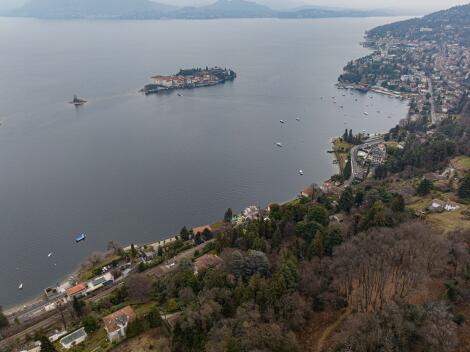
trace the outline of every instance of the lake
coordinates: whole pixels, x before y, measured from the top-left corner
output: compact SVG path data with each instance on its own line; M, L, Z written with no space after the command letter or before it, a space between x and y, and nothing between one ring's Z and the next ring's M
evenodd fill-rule
M104 250L109 239L124 245L160 240L178 231L183 225L194 226L207 224L222 218L227 206L239 211L249 205L264 205L293 198L307 185L321 182L337 171L327 151L331 137L342 134L345 128L369 132L386 131L406 115L406 102L375 94L367 95L338 90L334 85L346 62L370 52L359 44L366 29L397 20L393 18L295 20L264 19L196 21L52 21L2 18L0 24L0 228L2 254L0 258L0 304L7 307L37 296L46 287L59 281L76 268L83 258L98 250ZM239 74L236 81L222 85L162 95L145 96L137 92L154 74L174 74L181 68L216 65L233 69ZM88 104L77 109L68 104L74 93L87 100ZM75 244L74 238L83 231L88 235L86 242ZM24 291L18 291L19 282L24 282ZM337 97L338 104L332 104L332 96ZM284 148L275 147L280 141Z

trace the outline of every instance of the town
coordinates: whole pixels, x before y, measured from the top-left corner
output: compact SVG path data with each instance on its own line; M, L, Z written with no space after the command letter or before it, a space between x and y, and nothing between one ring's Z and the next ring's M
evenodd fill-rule
M237 75L232 69L223 69L218 67L206 68L181 69L176 75L164 76L158 75L151 77L153 83L145 86L141 91L147 95L175 89L186 89L212 86L224 83L227 81L233 81Z

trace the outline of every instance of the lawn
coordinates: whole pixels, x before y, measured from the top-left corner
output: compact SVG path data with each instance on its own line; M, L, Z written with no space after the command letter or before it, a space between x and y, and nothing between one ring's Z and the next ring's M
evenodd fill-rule
M335 154L336 159L338 163L341 175L342 174L347 160L349 157L349 152L352 147L352 145L343 141L343 140L339 138L334 141L333 146L333 150Z
M457 171L463 172L467 172L470 171L470 157L466 156L459 156L453 159L452 159L451 163Z
M110 265L112 262L121 260L123 258L122 257L118 255L114 255L112 256L107 258L90 269L83 272L82 272L80 276L83 281L89 280L95 276L95 272L99 270L105 266Z

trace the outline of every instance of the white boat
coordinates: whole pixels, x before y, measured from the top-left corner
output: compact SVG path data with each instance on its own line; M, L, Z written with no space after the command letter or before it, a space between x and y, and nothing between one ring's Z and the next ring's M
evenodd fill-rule
M366 112L364 112L364 115L366 116L370 115Z
M53 253L51 251L48 255L49 259L51 257Z
M304 174L303 170L299 170L299 174L301 175L305 175Z
M284 120L280 120L280 123L283 124L286 122Z
M23 288L23 283L21 283L18 288L20 290L24 289Z
M277 141L276 146L283 148L281 147L283 147L282 143L278 142Z

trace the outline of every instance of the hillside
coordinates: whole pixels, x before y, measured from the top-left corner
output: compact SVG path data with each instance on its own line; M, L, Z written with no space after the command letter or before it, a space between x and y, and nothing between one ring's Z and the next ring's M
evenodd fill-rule
M361 17L394 15L388 11L360 11L356 10L313 7L290 10L279 11L253 1L241 0L218 0L211 4L199 7L179 7L162 4L148 0L103 0L99 1L89 0L29 0L25 5L17 9L9 11L6 15L11 16L41 18L78 19L82 18L91 19L158 19L163 18L186 19L242 18L302 18Z
M45 18L120 18L143 17L151 17L158 18L170 11L175 9L175 7L145 0L102 0L98 1L94 0L29 0L25 5L18 9L9 12L10 16Z
M367 32L368 39L374 40L388 35L399 38L406 38L416 40L435 40L440 42L451 41L470 47L470 4L467 5L459 6L430 14L421 18L415 18L408 20L393 23L375 28Z

